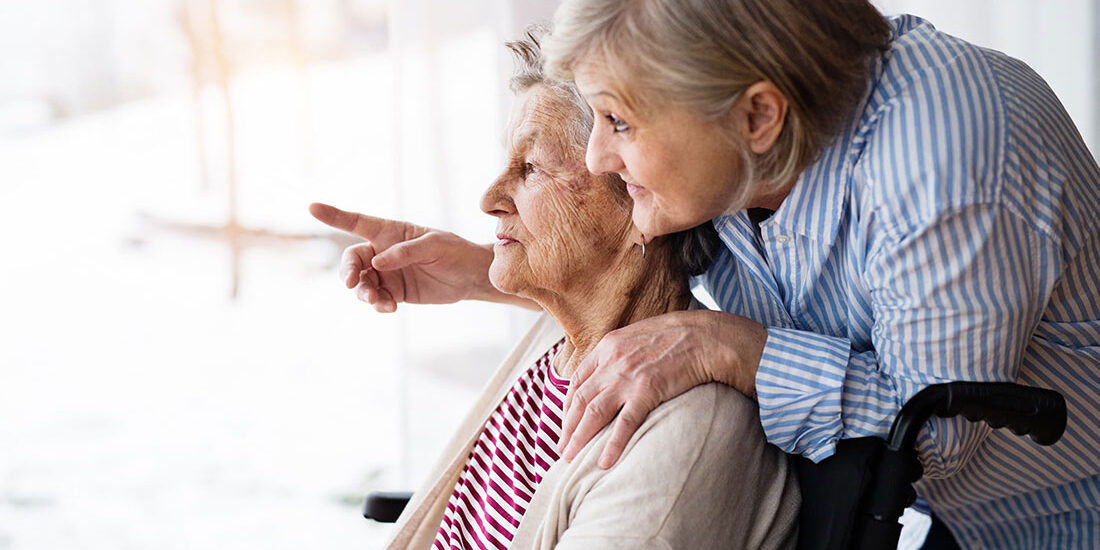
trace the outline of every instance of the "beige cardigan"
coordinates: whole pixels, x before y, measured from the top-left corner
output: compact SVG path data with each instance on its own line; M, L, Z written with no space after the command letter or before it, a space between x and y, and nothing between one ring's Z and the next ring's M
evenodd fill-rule
M606 471L595 464L611 432L602 430L570 463L559 461L552 466L537 489L513 541L511 549L741 549L781 549L794 548L799 491L784 454L766 443L754 403L734 390L718 383L695 388L655 409L631 439L617 465ZM564 335L551 316L543 314L502 364L446 449L427 484L416 492L399 520L388 550L426 549L431 546L455 484L483 426L520 374Z

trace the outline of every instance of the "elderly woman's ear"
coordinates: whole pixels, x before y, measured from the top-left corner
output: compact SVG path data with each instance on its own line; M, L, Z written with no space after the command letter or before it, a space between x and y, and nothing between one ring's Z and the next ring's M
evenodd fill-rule
M736 101L731 109L730 114L733 119L733 127L737 128L742 140L754 154L761 155L768 152L779 138L784 126L788 109L788 101L773 83L763 80L748 87Z

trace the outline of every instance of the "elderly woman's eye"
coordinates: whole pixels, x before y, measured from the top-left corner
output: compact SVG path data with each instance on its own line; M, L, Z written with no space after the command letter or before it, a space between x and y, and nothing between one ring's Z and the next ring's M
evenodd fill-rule
M609 114L604 117L611 123L614 131L618 133L625 132L630 129L630 126L613 114Z
M524 164L524 174L529 175L539 173L542 171L538 167L533 164L529 162Z

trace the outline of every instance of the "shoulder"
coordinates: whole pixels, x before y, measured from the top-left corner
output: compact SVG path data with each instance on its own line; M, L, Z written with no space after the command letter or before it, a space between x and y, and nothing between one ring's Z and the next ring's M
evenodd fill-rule
M731 465L754 461L758 462L755 467L771 470L785 468L785 458L778 449L768 444L759 419L759 412L756 403L731 387L718 383L708 383L694 388L662 404L648 416L624 450L622 464L629 469L631 464L643 463L663 469L670 478L680 478L679 483L688 483L691 477L711 477L715 469L728 469ZM600 450L611 432L605 429L595 442Z
M641 466L665 471L668 481L675 477L685 478L694 474L693 470L716 464L728 465L737 461L747 452L757 459L764 448L771 448L765 452L769 461L779 463L782 453L768 444L760 422L756 403L731 387L718 383L709 383L698 386L662 404L650 413L625 447L622 457L615 467L602 473L614 474L618 470L628 470ZM596 435L582 451L582 455L592 455L593 463L610 437L612 424Z
M793 533L799 499L797 486L784 454L766 442L757 414L756 404L729 386L713 383L696 387L656 408L632 437L617 464L608 470L599 469L595 462L610 435L607 429L594 438L568 467L560 491L565 493L571 520L567 528L573 537L598 534L609 540L618 539L619 544L604 547L630 546L625 536L642 537L652 541L672 541L672 547L711 548L746 547L777 547Z
M896 35L888 52L881 59L855 133L853 183L862 211L874 209L875 218L902 232L920 227L948 212L978 205L997 205L1043 233L1051 233L1057 212L1041 205L1051 202L1046 195L1057 195L1062 183L1050 175L1064 172L1062 152L1079 149L1076 130L1052 90L1027 64L997 51L986 49L939 31L927 22L908 15L892 20Z
M902 225L935 218L943 210L996 201L1001 191L1007 130L1006 109L997 72L989 58L991 52L937 30L930 24L914 17L892 21L900 30L878 65L854 141L859 153L854 178L866 206L872 205L882 210L881 215L897 214Z
M974 94L999 95L1000 84L998 75L999 69L992 59L1007 58L1004 54L986 49L938 30L930 23L914 16L900 16L890 21L895 28L895 36L877 67L868 104L872 110L882 108L892 100L901 103L930 99L941 100L945 105L918 104L914 107L927 109L937 107L981 111L1004 108L993 103L983 103Z
M650 429L662 432L688 433L697 438L706 438L721 437L731 431L752 430L753 427L759 427L759 415L756 403L730 386L718 383L709 383L695 387L681 395L664 403L655 410L646 421Z

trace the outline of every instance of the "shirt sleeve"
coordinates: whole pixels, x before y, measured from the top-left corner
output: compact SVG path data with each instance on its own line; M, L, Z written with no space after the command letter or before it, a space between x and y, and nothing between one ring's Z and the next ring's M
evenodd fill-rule
M1042 266L1050 265L1057 248L1019 216L992 202L945 210L926 223L903 228L891 227L871 247L863 279L872 304L872 350L855 351L850 340L786 328L770 328L756 380L763 427L770 441L786 451L819 461L833 454L837 439L886 435L901 406L919 390L931 384L952 381L1015 381L1027 342L1051 289L1040 287ZM934 419L922 432L917 445L928 477L944 477L958 470L990 431L988 427L959 419Z

